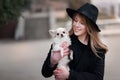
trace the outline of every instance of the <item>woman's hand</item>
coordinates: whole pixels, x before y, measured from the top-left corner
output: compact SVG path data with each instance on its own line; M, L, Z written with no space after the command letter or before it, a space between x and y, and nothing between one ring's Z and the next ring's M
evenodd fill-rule
M69 54L70 52L69 48L69 44L67 42L63 42L61 45L61 46L63 49L64 55L62 56L65 56Z
M69 71L64 67L60 68L58 68L54 70L54 75L57 80L64 80L69 78Z
M51 57L51 66L53 66L58 63L58 61L62 58L60 54L60 50L58 51L53 51Z
M53 66L59 62L60 59L61 61L62 56L61 58L60 52L62 51L59 50L57 51L52 51L51 60L51 66ZM63 57L69 54L69 50L70 51L68 47L69 47L69 44L67 42L63 42L60 47L64 48L63 49L64 54Z

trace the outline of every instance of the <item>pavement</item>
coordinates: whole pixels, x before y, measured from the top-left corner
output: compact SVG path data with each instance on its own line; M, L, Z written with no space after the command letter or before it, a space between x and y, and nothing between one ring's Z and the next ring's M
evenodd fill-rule
M47 79L42 76L41 71L42 66L45 59L47 55L48 51L50 47L50 40L36 40L34 41L1 41L0 44L0 80L54 80L51 78Z
M120 53L119 55L120 50L120 46L119 48L120 42L119 43L120 39L120 35L110 35L102 37L103 42L106 43L109 49L109 50L106 55L105 66L105 78L104 76L105 79L103 80L120 80L120 75L119 73L120 69L119 71L120 65L119 61L120 57Z
M50 47L51 41L52 40L49 39L45 40L35 40L17 41L8 41L10 40L4 41L0 41L0 80L54 80L54 78L53 77L49 78L44 78L41 73L41 69L44 61L46 57ZM107 44L109 48L109 50L107 54L106 53L105 75L104 80L120 80L119 68L120 66L119 60L120 56L119 51L120 53L120 46L119 48L120 42L119 44L120 39L120 35L102 35L101 37L103 42Z

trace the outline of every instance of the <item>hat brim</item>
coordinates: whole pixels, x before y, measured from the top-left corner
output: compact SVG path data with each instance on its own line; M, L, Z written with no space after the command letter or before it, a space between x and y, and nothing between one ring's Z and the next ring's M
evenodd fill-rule
M97 26L95 27L98 32L100 32L101 31L96 23L89 18L81 12L78 11L70 8L67 8L66 11L68 15L69 17L70 15L71 20L76 12L77 13L84 15L87 19L89 19L94 26Z

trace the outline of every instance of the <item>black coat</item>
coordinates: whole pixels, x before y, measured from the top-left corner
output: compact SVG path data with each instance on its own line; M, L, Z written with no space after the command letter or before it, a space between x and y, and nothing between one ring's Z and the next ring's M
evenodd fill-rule
M69 80L103 80L104 72L104 65L105 55L105 51L103 50L99 50L102 51L97 54L102 58L95 57L97 56L92 52L92 51L90 47L90 43L87 45L82 44L77 38L76 36L72 36L71 38L72 44L70 47L71 50L72 48L73 52L73 60L69 62L71 63L69 63L70 71ZM42 68L42 75L45 77L49 77L53 75L53 70L55 70L57 66L57 64L53 67L50 66L50 58L51 52L52 46L45 61Z

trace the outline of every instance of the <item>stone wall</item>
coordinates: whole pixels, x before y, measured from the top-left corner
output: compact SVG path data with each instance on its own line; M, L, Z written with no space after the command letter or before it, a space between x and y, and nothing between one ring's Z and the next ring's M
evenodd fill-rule
M47 16L45 17L31 18L26 19L25 28L25 33L24 38L27 39L44 39L49 38L49 34L48 31L50 26L49 25L49 19Z
M22 13L22 15L19 19L18 25L16 30L15 33L15 40L25 39L26 40L31 39L29 40L34 39L46 39L50 37L49 33L49 29L57 27L56 26L56 18L54 12L55 11L50 10L49 12L35 13L30 13L26 12Z

